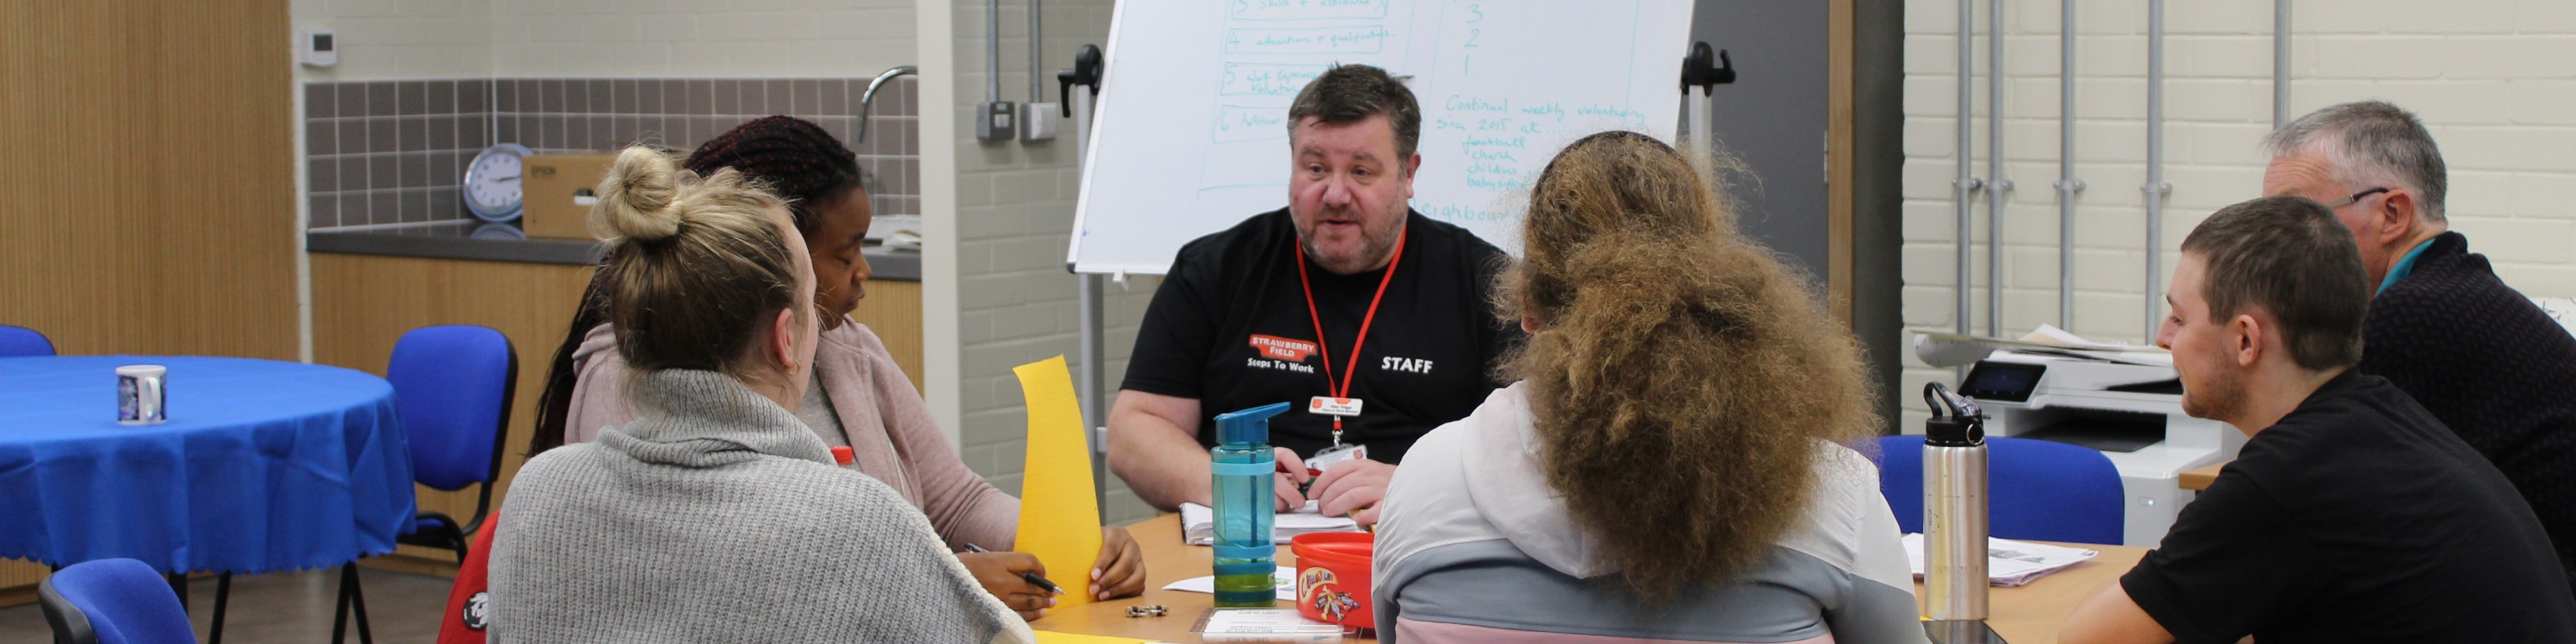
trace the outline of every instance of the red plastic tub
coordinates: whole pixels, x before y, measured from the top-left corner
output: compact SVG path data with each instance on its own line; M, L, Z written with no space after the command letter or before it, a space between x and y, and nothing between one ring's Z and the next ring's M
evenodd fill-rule
M1291 539L1291 551L1297 561L1297 608L1301 615L1310 620L1343 625L1346 630L1374 628L1375 622L1371 604L1371 570L1374 546L1374 534L1361 532L1304 534Z

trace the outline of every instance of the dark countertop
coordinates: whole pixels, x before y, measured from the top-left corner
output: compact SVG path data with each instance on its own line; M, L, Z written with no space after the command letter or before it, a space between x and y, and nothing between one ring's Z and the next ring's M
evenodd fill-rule
M514 224L491 224L474 220L401 227L354 230L319 230L307 232L308 252L570 265L588 265L596 262L600 244L594 241L569 239L529 238ZM871 247L864 252L872 270L871 279L906 281L920 281L920 253L913 251L895 251Z

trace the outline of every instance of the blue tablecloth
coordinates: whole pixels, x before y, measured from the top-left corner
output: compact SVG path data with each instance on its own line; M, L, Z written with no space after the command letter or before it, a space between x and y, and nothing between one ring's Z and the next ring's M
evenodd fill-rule
M111 557L136 558L165 571L260 572L330 566L393 550L395 535L411 530L415 507L412 467L390 384L380 377L342 368L255 359L159 356L67 356L0 359L0 556L60 565ZM143 427L118 425L115 367L138 364L166 365L168 423Z

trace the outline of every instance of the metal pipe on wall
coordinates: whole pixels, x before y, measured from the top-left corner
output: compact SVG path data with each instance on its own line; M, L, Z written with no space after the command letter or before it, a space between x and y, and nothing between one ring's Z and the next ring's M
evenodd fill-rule
M1960 0L1959 5L1959 26L1957 34L1957 67L1956 158L1957 175L1953 182L1956 219L1956 331L1963 335L1971 332L1971 277L1970 268L1972 245L1971 201L1981 184L1972 174L1973 48L1975 12L1972 1Z
M2074 175L2075 151L2075 16L2076 0L2062 0L2060 104L2060 140L2059 179L2052 184L2058 195L2060 238L2059 328L2071 329L2074 306L2074 289L2072 283L2074 240L2074 195L2084 188L2085 183Z
M2146 241L2144 311L2144 333L2147 342L2153 343L2160 327L2162 222L2164 198L2171 190L2171 185L2163 180L2163 172L2164 0L2150 0L2148 10L2148 48L2146 139L2146 182L2140 187L2145 194Z
M985 38L988 48L987 65L987 77L985 102L989 104L1000 101L1000 43L999 20L1000 0L987 0L986 5L987 20Z
M2290 22L2290 0L2275 0L2275 14L2273 40L2274 67L2273 72L2273 114L2272 125L2276 130L2289 122L2290 89L2289 80L2290 56L2289 26Z
M2002 337L2002 222L2007 200L2014 184L2005 174L2003 102L2004 72L2004 0L1989 0L1988 118L1989 150L1988 179L1987 302L1988 307L1987 336Z
M1041 0L1028 0L1029 51L1029 104L1043 103L1043 75L1040 70L1044 69L1042 51ZM1029 108L1033 116L1035 108Z

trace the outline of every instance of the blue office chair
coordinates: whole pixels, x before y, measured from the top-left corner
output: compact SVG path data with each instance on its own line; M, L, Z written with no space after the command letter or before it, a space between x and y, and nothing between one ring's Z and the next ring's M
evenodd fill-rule
M32 329L7 325L0 325L0 358L17 357L43 357L56 355L56 350L51 342L41 333Z
M2122 480L2107 456L2093 449L2051 441L1990 436L1986 438L1988 453L1990 535L1997 538L2106 544L2122 544L2124 527ZM1923 435L1880 436L1880 486L1904 532L1921 532L1923 520Z
M409 439L416 482L437 490L454 491L480 484L480 495L474 515L462 523L440 512L424 511L417 515L412 533L397 537L399 544L442 548L455 552L460 563L465 559L473 536L489 514L493 484L499 473L518 367L514 346L499 331L475 325L449 325L415 328L398 340L385 374L394 389L398 411ZM343 567L340 605L334 628L334 642L342 641L349 612L355 608L361 642L372 642L354 562Z
M135 559L102 559L75 564L56 571L38 586L42 613L55 634L55 644L125 644L196 643L196 639L184 609L168 581L149 565Z

